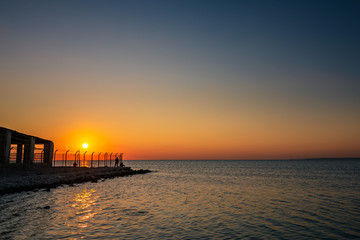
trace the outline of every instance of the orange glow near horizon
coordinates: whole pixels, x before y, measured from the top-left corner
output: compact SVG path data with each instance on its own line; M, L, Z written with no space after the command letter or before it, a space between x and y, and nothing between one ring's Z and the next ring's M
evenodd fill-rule
M311 125L300 125L296 128L291 126L281 125L271 128L266 124L241 122L243 127L236 127L236 125L218 126L209 120L205 125L199 121L194 120L191 125L183 126L179 123L173 128L166 124L158 124L151 128L127 122L122 122L126 127L116 127L116 123L108 124L106 128L101 128L96 124L86 127L78 128L74 125L68 134L63 134L61 138L51 138L55 143L55 149L62 151L70 150L74 152L82 148L84 141L89 145L85 151L98 153L125 152L125 160L163 160L172 159L176 160L187 159L193 160L204 159L287 159L333 157L355 157L360 155L357 143L358 134L343 124L340 132L328 132L326 123L315 127ZM308 131L313 131L314 135L309 135Z
M360 75L357 52L358 44L357 7L351 7L355 1L346 1L323 8L322 4L281 4L274 8L273 4L247 4L237 1L231 4L215 1L198 11L198 3L179 1L169 4L138 4L131 1L107 1L84 5L80 11L74 11L73 1L54 1L48 4L26 1L1 1L0 14L0 90L0 126L53 141L58 152L123 152L127 160L136 159L275 159L360 157ZM299 6L309 18L305 21L300 14L292 14ZM88 143L86 150L81 145ZM202 19L194 24L194 19ZM312 7L319 7L317 12Z
M323 112L312 112L309 119L310 113L283 109L269 112L264 108L243 109L239 112L225 106L221 110L223 114L216 114L220 110L211 105L213 112L209 110L179 108L175 109L170 107L171 103L164 103L163 105L147 106L136 105L137 111L130 109L124 109L123 112L110 114L106 118L88 115L83 117L79 115L71 119L64 118L63 124L59 124L57 119L47 125L39 125L31 124L28 129L14 129L19 131L52 140L59 152L83 150L82 144L86 142L89 147L85 150L89 153L110 152L125 154L124 159L128 160L205 159L285 159L308 158L337 157L360 157L360 150L357 143L360 142L360 128L354 128L357 124L357 118L349 119L341 115ZM90 120L84 122L84 117Z
M357 143L360 142L360 128L353 128L358 125L357 118L350 119L345 116L331 113L317 112L310 113L290 110L286 109L269 112L265 108L234 110L225 106L221 109L221 114L217 114L220 110L211 105L213 112L199 108L189 109L180 107L176 109L170 107L171 103L164 103L163 105L147 106L136 105L137 111L125 108L123 112L110 114L105 118L97 116L86 115L82 116L78 115L71 119L64 117L62 122L59 122L61 117L41 123L36 122L22 128L12 128L15 130L48 139L54 141L55 148L62 152L75 152L79 150L84 151L83 143L88 143L87 154L94 152L124 153L124 159L129 160L203 159L285 159L308 158L337 157L360 157L360 150ZM91 120L84 121L84 117Z

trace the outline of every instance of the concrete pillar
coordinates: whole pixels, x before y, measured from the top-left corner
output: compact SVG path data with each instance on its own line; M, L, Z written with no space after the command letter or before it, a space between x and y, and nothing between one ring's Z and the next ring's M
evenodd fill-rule
M9 164L10 157L11 141L11 131L6 129L1 129L0 136L0 165L4 165Z
M54 149L54 145L51 141L50 143L45 143L44 146L44 164L46 164L52 166L53 154Z
M35 142L35 138L33 137L29 137L25 145L24 146L24 164L29 165L33 163L34 161L34 154Z
M22 149L23 145L21 144L17 144L17 150L16 159L16 163L22 163Z

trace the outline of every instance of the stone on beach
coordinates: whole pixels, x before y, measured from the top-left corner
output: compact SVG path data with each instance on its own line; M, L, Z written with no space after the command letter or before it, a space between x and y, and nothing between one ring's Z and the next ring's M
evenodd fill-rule
M30 169L24 168L16 168L0 169L0 195L45 188L46 191L50 191L50 189L65 184L70 185L75 183L90 182L97 182L101 179L147 173L152 171L148 170L133 170L129 167L123 168L116 167L96 168L34 168Z

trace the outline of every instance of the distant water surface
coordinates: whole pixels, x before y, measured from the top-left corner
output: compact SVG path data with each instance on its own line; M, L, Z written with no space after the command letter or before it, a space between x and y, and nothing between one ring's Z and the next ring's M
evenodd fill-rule
M360 238L360 160L294 160L290 161L123 161L135 169L149 169L158 171L149 174L109 179L96 183L86 183L60 187L47 191L27 192L0 196L0 239L351 239Z

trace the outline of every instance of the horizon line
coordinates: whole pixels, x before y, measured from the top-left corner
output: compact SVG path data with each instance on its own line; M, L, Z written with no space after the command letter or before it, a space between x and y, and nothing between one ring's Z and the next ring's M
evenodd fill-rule
M360 160L360 157L340 157L332 158L322 157L320 158L300 158L280 159L130 159L123 159L123 161L286 161L305 160L342 160L340 159L347 160L356 160L356 159Z

